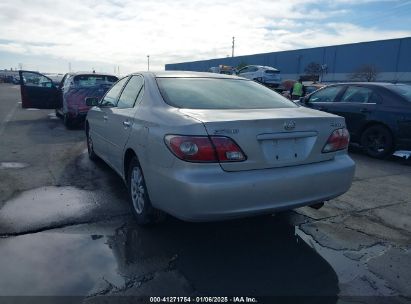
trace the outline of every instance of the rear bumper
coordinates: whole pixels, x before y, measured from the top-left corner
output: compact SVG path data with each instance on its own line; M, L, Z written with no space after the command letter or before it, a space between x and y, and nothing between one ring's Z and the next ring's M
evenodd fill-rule
M79 122L83 122L85 119L87 115L88 111L84 112L85 111L69 111L67 114L71 120Z
M178 218L189 221L206 221L227 219L267 213L295 208L334 198L344 193L350 188L355 170L355 162L346 154L339 154L332 160L318 163L299 166L235 172L226 172L217 166L190 169L188 165L179 170L162 168L147 179L149 194L154 206L169 213ZM150 189L161 189L161 191L150 191Z

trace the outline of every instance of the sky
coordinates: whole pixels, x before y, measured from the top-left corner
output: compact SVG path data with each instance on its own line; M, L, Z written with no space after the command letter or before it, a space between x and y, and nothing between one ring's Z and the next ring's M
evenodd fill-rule
M48 72L89 71L93 69L102 72L126 74L147 69L148 54L150 59L150 70L164 70L165 64L231 56L232 37L235 36L235 55L244 55L349 43L405 37L411 36L411 0L399 0L249 0L99 0L0 0L0 69L20 68Z

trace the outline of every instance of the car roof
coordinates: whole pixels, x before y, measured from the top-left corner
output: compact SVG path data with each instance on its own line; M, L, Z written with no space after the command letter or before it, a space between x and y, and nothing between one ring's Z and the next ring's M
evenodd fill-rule
M155 77L158 78L213 78L234 79L245 79L240 77L230 75L213 73L205 72L182 71L158 71L156 72L146 72L134 73L131 75L139 74L141 74L145 75L150 74Z
M245 67L254 67L263 68L267 69L276 70L278 71L279 70L275 68L270 66L254 65L249 65Z
M402 83L395 83L397 84L386 82L343 82L341 83L332 83L328 84L328 86L335 85L333 86L340 85L361 85L374 86L383 87L387 87L395 85L406 85Z

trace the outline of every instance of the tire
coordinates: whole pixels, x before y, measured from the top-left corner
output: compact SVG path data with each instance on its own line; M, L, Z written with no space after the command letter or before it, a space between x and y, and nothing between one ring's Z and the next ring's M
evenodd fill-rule
M73 127L73 120L70 118L69 118L68 114L64 114L63 118L63 122L64 124L67 129L72 129Z
M152 206L149 198L147 189L143 174L143 172L139 163L135 157L133 157L129 165L128 170L128 174L127 185L133 212L136 220L139 225L148 225L156 223L162 221L165 217L164 213L157 209Z
M88 156L90 160L95 161L98 159L98 156L95 154L93 146L92 137L91 139L89 132L89 128L87 124L86 131L87 145L88 155Z
M388 129L382 125L373 125L364 130L361 136L360 143L362 148L365 153L371 157L381 159L386 157L392 153L394 148L394 144L393 137L389 129Z
M57 109L55 109L55 113L56 117L61 118L62 118L62 116L59 110Z

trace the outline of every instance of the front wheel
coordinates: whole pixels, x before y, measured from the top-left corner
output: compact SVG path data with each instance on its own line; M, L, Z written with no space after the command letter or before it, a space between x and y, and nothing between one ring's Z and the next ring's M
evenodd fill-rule
M394 147L393 138L391 132L385 127L381 125L374 125L367 128L363 133L361 137L361 144L362 148L366 154L372 157L381 159L386 157L392 153Z
M139 225L147 225L151 224L156 223L164 219L164 214L159 210L154 208L151 204L148 194L142 170L135 156L131 161L129 166L128 175L128 179L127 183L131 202L132 202L133 212L135 216L136 220Z

